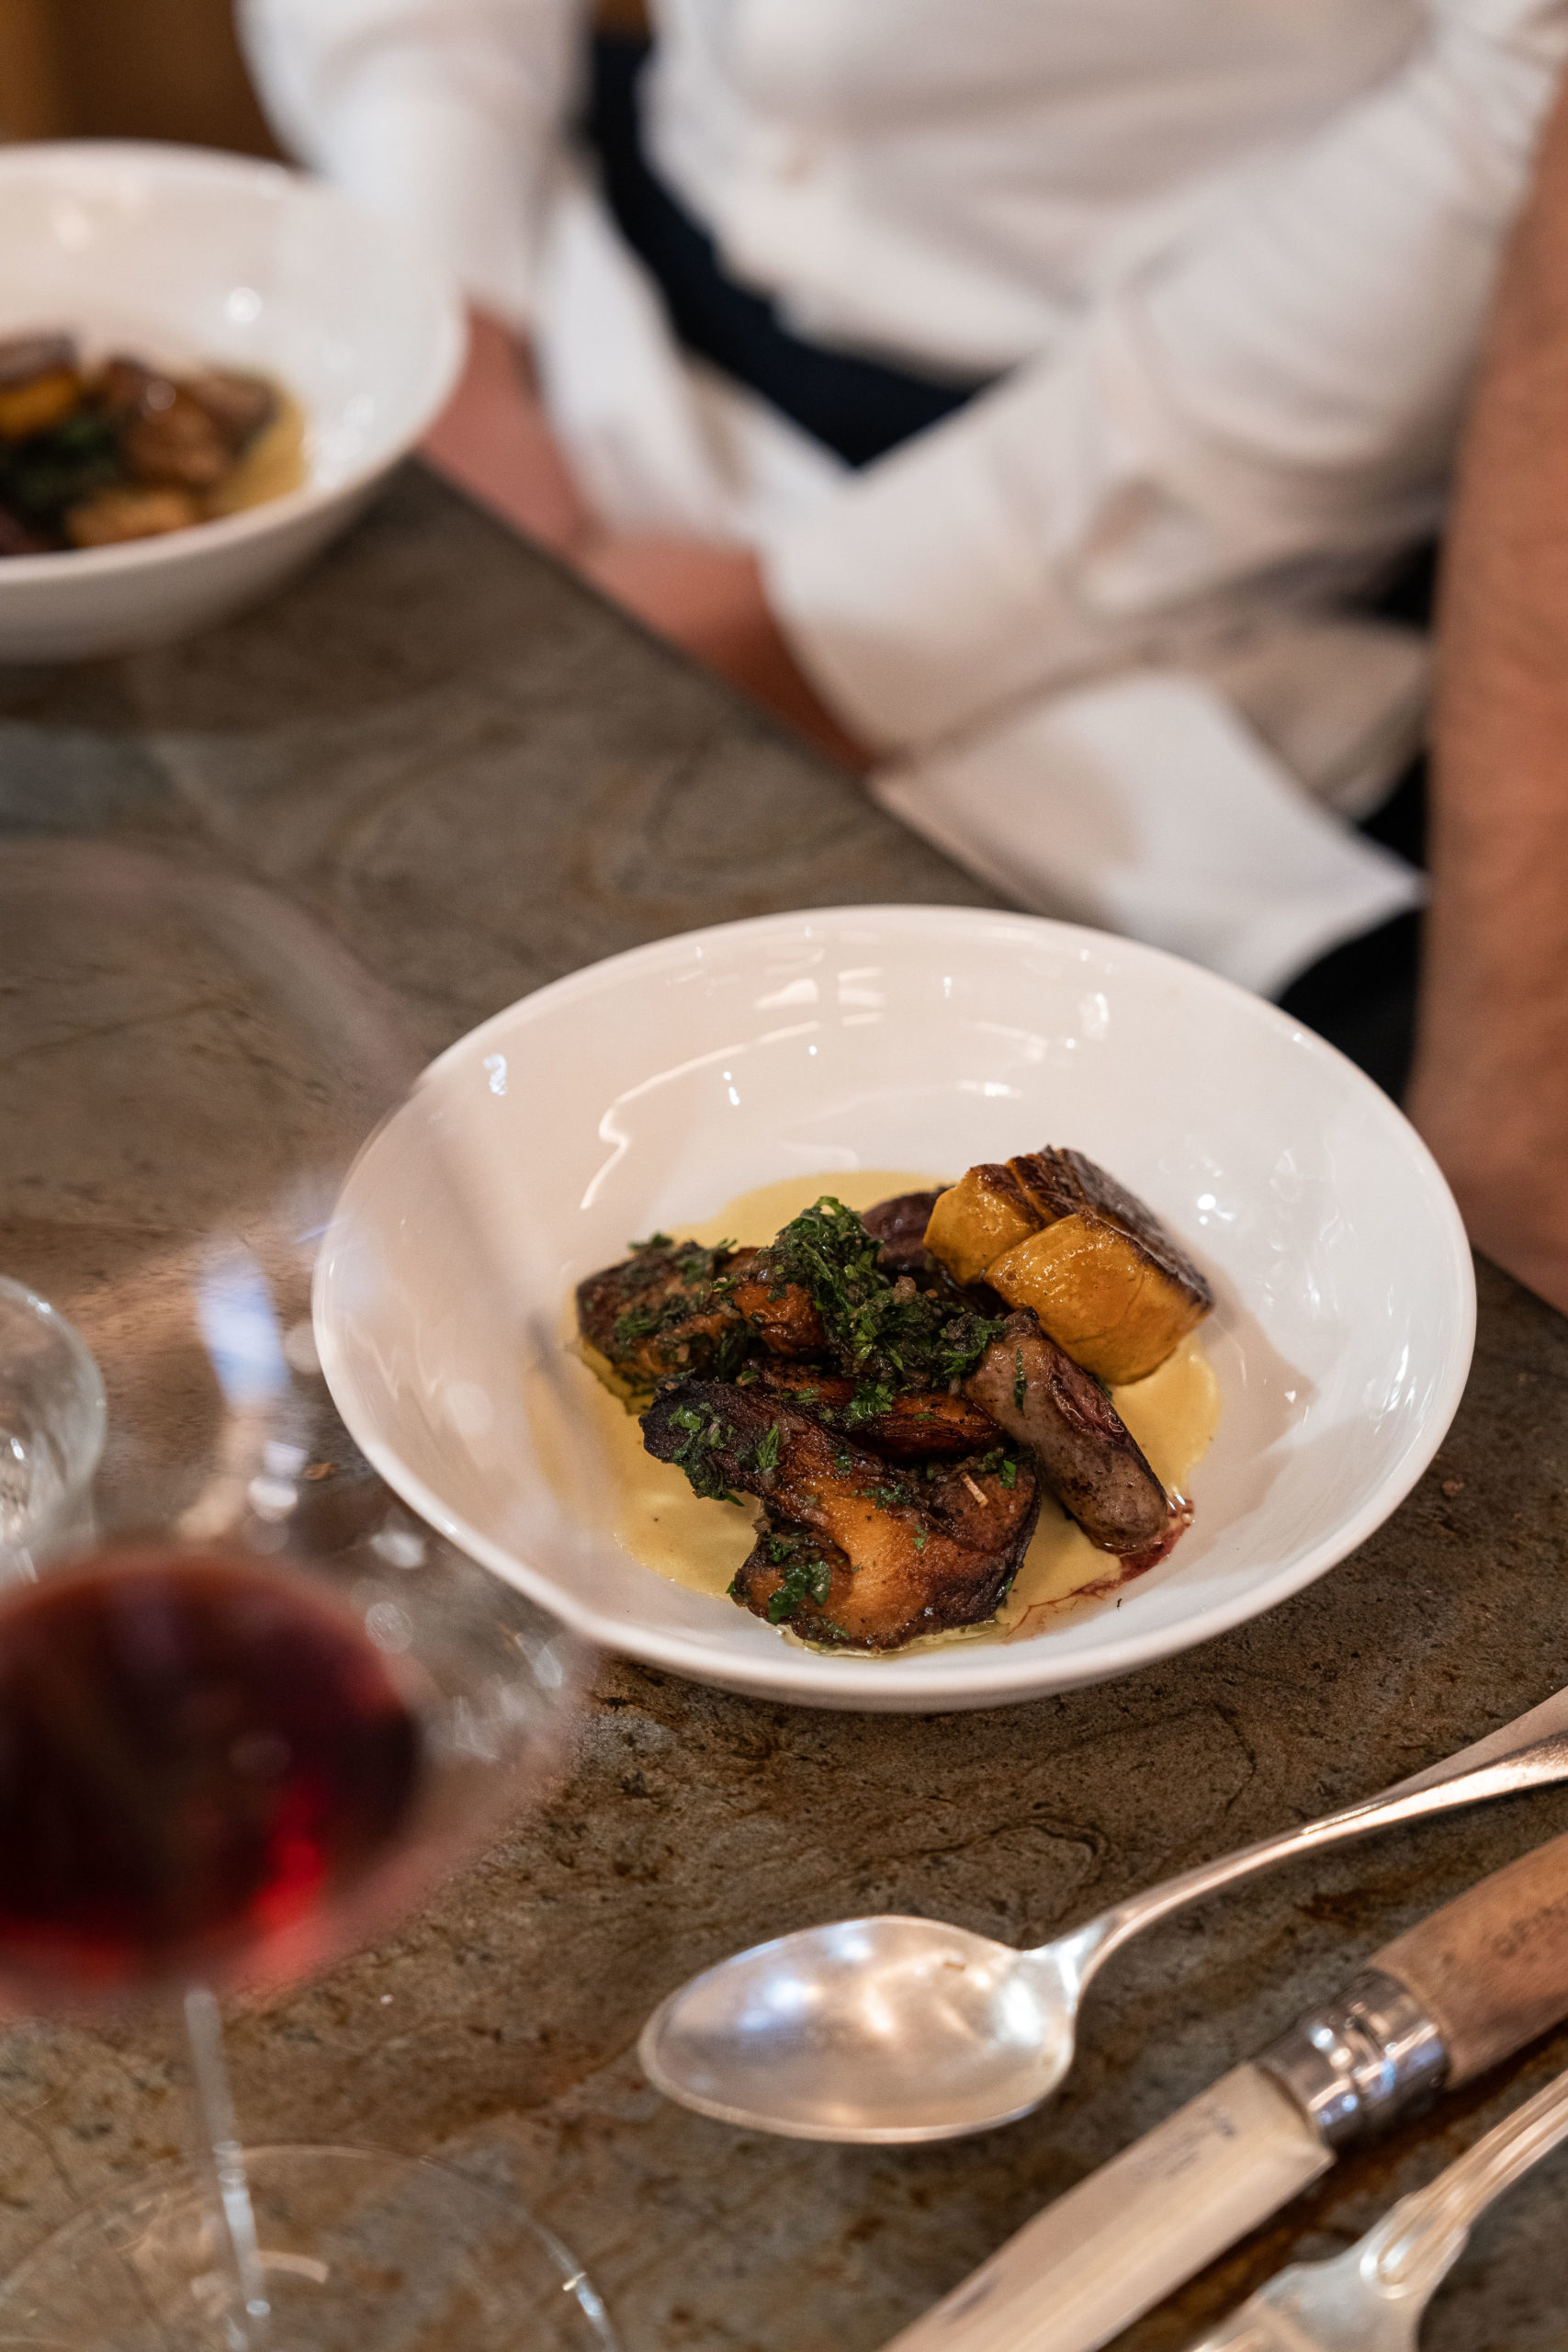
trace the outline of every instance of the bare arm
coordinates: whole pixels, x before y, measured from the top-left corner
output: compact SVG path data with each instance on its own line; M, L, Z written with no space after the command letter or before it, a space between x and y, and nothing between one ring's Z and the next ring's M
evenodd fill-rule
M1408 1107L1450 1178L1475 1245L1561 1309L1568 1310L1568 96L1563 97L1542 142L1535 189L1510 246L1462 459L1445 564L1434 753L1434 878L1416 1065Z
M766 707L835 762L859 774L873 765L873 754L827 706L801 671L770 609L759 559L748 548L713 546L694 540L605 537L591 537L568 552L568 558L605 594Z
M593 530L592 518L558 447L534 386L526 347L502 322L479 310L471 310L468 362L451 401L424 441L423 454L439 471L526 534L558 553L569 554Z
M604 530L578 490L534 387L526 348L501 322L478 310L471 311L468 362L451 403L427 436L422 453L438 470L517 528L556 553L644 622L725 675L843 765L863 770L871 755L840 726L801 674L767 607L758 560L746 548L681 539L618 537Z

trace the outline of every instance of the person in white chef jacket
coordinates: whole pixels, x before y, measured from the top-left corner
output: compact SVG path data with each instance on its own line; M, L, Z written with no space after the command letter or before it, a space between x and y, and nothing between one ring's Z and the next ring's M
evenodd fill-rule
M467 396L479 481L524 517L618 596L863 764L885 804L1017 901L1134 934L1273 995L1339 944L1410 917L1423 877L1351 822L1377 805L1419 738L1427 677L1424 639L1348 607L1399 554L1435 532L1496 264L1568 47L1568 0L653 0L654 54L630 95L632 157L598 162L580 136L590 28L579 0L241 0L248 51L275 123L300 156L419 232L457 271L479 311L527 347L544 415L486 327Z

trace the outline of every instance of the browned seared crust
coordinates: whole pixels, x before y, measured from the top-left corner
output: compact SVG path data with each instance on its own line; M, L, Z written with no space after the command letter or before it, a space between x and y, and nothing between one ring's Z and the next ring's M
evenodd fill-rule
M1007 1164L977 1162L956 1183L939 1194L928 1224L924 1243L929 1255L944 1266L954 1282L965 1285L984 1280L993 1261L1042 1226L1042 1212Z
M942 1390L910 1393L896 1398L886 1411L852 1420L848 1412L857 1386L851 1377L803 1364L773 1363L762 1366L760 1376L765 1389L792 1400L830 1427L841 1430L873 1452L897 1460L953 1459L983 1452L998 1442L1001 1432L984 1411L968 1398Z
M734 1304L761 1345L771 1353L788 1358L808 1357L825 1351L828 1339L821 1318L808 1293L800 1283L777 1281L769 1272L765 1251L749 1249L737 1253L731 1267Z
M581 1333L635 1394L650 1394L661 1380L684 1373L732 1367L745 1349L745 1337L739 1307L728 1295L714 1295L714 1277L731 1262L728 1253L697 1252L673 1247L651 1246L635 1251L629 1259L590 1276L578 1285L576 1299Z
M1033 1190L1021 1182L1017 1170L1020 1162L1006 1163L976 1163L969 1172L984 1193L1014 1208L1034 1227L1043 1221L1039 1202Z
M1000 1164L979 1163L939 1198L927 1228L926 1248L961 1283L983 1281L1010 1306L1033 1309L1044 1329L1086 1369L1114 1386L1134 1382L1155 1371L1213 1306L1213 1292L1199 1268L1149 1209L1083 1153L1049 1148Z
M757 1543L731 1582L731 1597L740 1605L773 1623L787 1623L801 1636L840 1647L874 1646L840 1638L836 1610L846 1607L852 1590L853 1569L847 1555L832 1540L792 1521L784 1513L765 1506L757 1523ZM795 1600L784 1588L792 1568L809 1577L817 1571L817 1589L821 1592L820 1577L825 1575L829 1582L820 1600L808 1592L804 1600Z
M1048 1147L1039 1153L1017 1157L1010 1164L1011 1172L1040 1213L1039 1222L1047 1225L1070 1215L1084 1215L1112 1225L1134 1239L1165 1273L1207 1312L1215 1303L1211 1284L1197 1265L1149 1208L1096 1163L1079 1151Z
M761 1498L773 1521L731 1588L738 1600L763 1617L785 1583L791 1556L773 1556L781 1523L824 1546L819 1558L829 1573L822 1598L803 1591L789 1608L787 1623L807 1637L874 1651L899 1647L919 1635L984 1622L991 1616L1022 1559L1038 1512L1039 1487L1027 1460L995 1465L996 1454L934 1467L934 1475L908 1476L761 1388L689 1381L661 1396L642 1419L645 1445L656 1458L696 1467L701 1479Z
M1120 1555L1141 1553L1166 1543L1177 1514L1159 1481L1101 1386L1042 1330L1032 1311L1013 1312L964 1389L1010 1437L1030 1449L1050 1490L1097 1546Z
M706 1372L731 1374L756 1347L788 1357L821 1352L827 1339L811 1298L798 1284L779 1284L748 1272L762 1259L757 1249L726 1251L660 1241L583 1280L575 1293L580 1332L634 1396L649 1396L662 1380Z

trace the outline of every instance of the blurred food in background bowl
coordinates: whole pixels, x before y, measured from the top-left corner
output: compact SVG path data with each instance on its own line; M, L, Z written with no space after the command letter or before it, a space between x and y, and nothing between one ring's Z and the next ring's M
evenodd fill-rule
M0 559L131 542L188 528L304 487L306 414L285 388L258 374L209 367L173 373L135 352L90 356L71 333L31 332L0 339Z
M0 340L34 334L73 336L87 365L127 352L182 377L219 368L276 385L299 412L294 487L192 526L115 544L8 556L0 565L0 661L49 661L100 657L180 636L231 616L271 590L350 522L392 467L414 447L446 401L461 362L465 335L457 290L402 236L326 187L276 164L191 149L104 141L32 144L0 153Z

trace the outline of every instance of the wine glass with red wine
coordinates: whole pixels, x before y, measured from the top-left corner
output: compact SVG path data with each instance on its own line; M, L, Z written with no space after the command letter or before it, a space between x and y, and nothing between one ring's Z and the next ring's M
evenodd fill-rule
M419 1526L356 1462L314 1369L308 1310L312 1248L350 1153L399 1095L410 1065L389 1005L333 944L266 893L197 868L88 845L26 845L0 855L0 1001L20 1031L0 1066L0 1240L20 1232L28 1262L5 1266L66 1309L100 1362L109 1405L97 1530L0 1585L0 2002L21 2013L99 2014L137 1999L180 2005L202 2124L203 2162L135 2185L67 2226L0 2287L0 2338L118 2352L272 2352L353 2345L588 2352L612 2339L579 2266L516 2205L439 2168L367 2150L242 2147L223 2068L219 1997L288 1986L386 1928L551 1782L581 1665L567 1636L528 1601ZM485 1267L474 1265L475 1312L506 1311ZM430 1170L431 1214L455 1213Z

